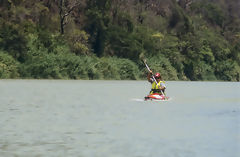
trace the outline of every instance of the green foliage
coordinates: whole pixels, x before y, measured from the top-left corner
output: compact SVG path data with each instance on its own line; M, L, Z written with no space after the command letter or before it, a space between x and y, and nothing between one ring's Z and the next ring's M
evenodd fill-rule
M148 60L150 66L156 72L160 72L165 80L216 80L239 81L240 51L239 39L240 35L239 19L240 15L238 10L237 0L231 1L221 0L221 3L213 3L218 1L216 0L209 1L205 0L193 1L190 6L180 7L176 1L169 1L165 0L155 1L133 1L123 0L119 1L103 0L85 0L63 1L66 2L59 7L59 1L23 0L6 0L0 2L0 56L1 78L43 78L66 79L144 79L145 67L140 61L145 55ZM64 28L64 33L59 34L59 31Z
M234 44L232 51L231 50L232 54L231 52L232 58L235 58L237 63L240 65L240 42L238 42L238 44L237 42L235 46Z
M164 57L168 59L170 63L174 68L177 72L177 78L182 79L186 79L186 77L184 73L184 67L183 63L184 59L184 56L180 53L182 48L183 47L187 44L186 43L185 41L179 41L179 40L176 36L172 36L166 35L168 36L165 36L161 43L160 41L159 47L159 51L164 55Z
M148 58L147 62L148 60L148 64L152 69L153 73L160 72L163 79L166 80L178 80L177 73L173 66L171 64L169 60L163 55L159 54L159 55L149 58Z
M217 61L216 65L218 65L214 68L216 68L215 75L216 73L216 77L220 80L233 81L240 81L240 66L235 62L231 60L226 60L224 61Z
M60 73L59 72L60 70L58 66L56 55L52 54L48 55L49 54L44 54L40 56L33 57L31 61L26 62L23 66L21 71L22 77L33 78L54 78L58 79L62 77Z
M206 19L213 24L215 24L221 27L223 26L224 22L226 19L225 14L218 4L216 4L212 2L205 1L201 1L199 2L195 2L192 6L192 11L193 11L199 14L202 14L204 17Z
M6 52L0 50L0 77L1 79L14 78L18 78L19 76L18 69L19 63L15 60L14 59L14 58L7 54L6 53Z
M104 58L106 57L99 59L98 63L97 61L95 68L96 67L101 74L102 75L102 79L109 80L111 79L120 80L120 73L118 73L118 68L119 68L117 63L115 62L117 61L111 61L114 59L110 58ZM115 60L117 60L116 58Z
M22 73L22 77L29 78L35 78L58 79L121 79L126 80L139 79L139 71L137 65L131 61L127 59L109 58L102 58L100 59L96 57L82 56L77 56L71 53L67 54L63 53L57 54L45 54L32 58L32 60L23 65L21 73Z
M30 60L35 57L45 53L48 53L48 50L44 45L39 39L37 34L29 34L27 38L28 40L28 42L26 46L27 46L27 56L26 54L25 59L26 61Z
M140 74L139 70L137 66L133 61L126 59L116 58L112 58L110 61L110 63L114 65L114 67L117 67L117 72L119 73L120 77L120 79L125 80L137 80L139 78L139 74Z
M0 48L2 49L19 61L23 63L26 49L26 42L27 42L25 37L24 34L22 34L18 28L18 26L8 22L2 21L4 22L0 22Z
M129 15L129 14L119 11L117 15L116 16L116 17L113 22L113 24L121 27L121 29L125 30L127 32L133 32L134 28L134 25L132 19Z
M86 70L83 70L88 72L88 78L93 79L114 79L119 80L117 79L126 80L134 80L139 79L139 70L136 64L132 61L127 59L123 59L114 57L102 58L90 57L84 56L86 57L80 56L82 58L83 62L83 67L86 67ZM87 68L86 66L87 64Z
M87 25L89 34L93 35L91 36L90 37L90 41L92 41L92 43L91 43L95 53L98 55L96 56L102 56L103 52L104 52L106 40L107 27L108 23L109 25L110 19L108 12L110 8L111 2L110 0L93 0L91 1L87 1L86 14L89 20L88 19Z
M214 76L214 71L212 68L212 66L214 62L214 57L212 51L209 47L205 42L204 40L193 38L194 39L185 43L182 48L183 49L182 53L187 57L183 60L184 70L184 72L187 77L191 80L213 80L217 79Z
M52 37L47 38L48 42L48 47L43 43L39 39L39 34L29 34L27 47L28 47L26 62L22 66L21 73L23 77L32 78L46 78L65 79L69 78L74 79L89 79L87 78L95 79L99 78L96 68L91 68L90 64L86 66L85 64L91 63L95 63L92 57L86 57L82 59L71 52L69 47L62 41L64 41L61 36L55 35L50 36Z
M164 37L164 35L157 31L155 31L147 27L137 26L134 32L134 34L135 38L138 43L138 45L141 49L140 48L139 52L144 52L148 54L152 54L152 55L156 54L158 49L158 45ZM155 35L157 34L158 36Z
M230 45L227 40L225 40L223 36L222 36L218 33L211 29L206 29L208 30L200 31L196 32L196 40L199 40L202 44L199 45L203 45L207 48L210 48L212 52L212 54L209 54L209 57L212 58L211 60L215 60L213 59L219 60L226 60L228 57L230 53ZM197 46L196 44L195 46Z
M141 44L137 39L137 38L134 33L130 33L126 31L120 27L116 26L112 26L110 30L109 28L108 39L108 43L112 43L110 44L109 44L106 50L106 53L111 55L112 54L113 54L119 57L128 58L134 60L138 59L139 55L142 50Z
M214 70L213 70L212 66L208 65L206 62L202 61L198 60L200 61L191 62L187 62L189 63L184 64L185 68L184 71L186 75L190 80L195 80L193 81L200 80L216 80L216 78L214 74Z
M168 26L172 31L173 33L178 35L179 36L183 35L189 32L191 32L193 31L193 27L191 18L177 5L174 5L176 6L172 9L172 13L170 18L169 19L169 26Z
M74 29L71 34L68 34L67 37L69 42L69 46L71 47L72 52L74 52L74 53L79 55L84 54L89 54L90 52L89 48L88 47L88 40L89 36L85 31L81 31L76 29Z
M23 65L22 70L23 77L32 78L63 79L98 79L100 78L100 74L97 70L93 65L95 62L92 57L82 57L69 53L68 54L62 53L55 54L51 53L52 54L45 54L32 58L32 60Z

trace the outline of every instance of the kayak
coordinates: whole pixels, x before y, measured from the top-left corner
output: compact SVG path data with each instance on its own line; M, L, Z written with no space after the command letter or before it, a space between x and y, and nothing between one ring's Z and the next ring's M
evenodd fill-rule
M151 94L147 95L144 99L145 101L150 100L168 100L169 98L169 97L156 93Z

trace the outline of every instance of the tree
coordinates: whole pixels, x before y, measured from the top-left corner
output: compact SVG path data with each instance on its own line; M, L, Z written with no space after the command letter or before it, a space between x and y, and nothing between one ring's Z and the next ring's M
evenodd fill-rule
M0 49L1 49L5 51L12 56L12 57L21 62L24 62L25 55L26 49L26 45L27 41L25 36L21 31L18 26L8 22L3 21L5 22L1 23L0 24Z
M92 45L94 51L97 55L98 56L102 56L103 53L105 48L106 41L107 35L106 35L109 23L110 23L110 14L111 0L92 0L87 2L86 13L87 18L88 16L88 20L86 25L86 29L87 31L90 35L90 41Z
M60 0L59 3L59 7L58 5L59 9L60 23L60 33L63 34L64 34L64 28L65 26L68 22L69 16L73 11L74 9L78 7L82 4L80 0L72 0L74 1L66 0Z

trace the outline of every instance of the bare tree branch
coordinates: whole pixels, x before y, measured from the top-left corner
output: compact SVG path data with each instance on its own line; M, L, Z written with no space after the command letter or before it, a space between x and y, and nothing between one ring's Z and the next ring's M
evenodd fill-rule
M66 19L71 13L75 8L81 5L80 1L78 1L76 0L73 5L70 6L65 3L67 1L63 0L60 0L59 3L59 8L60 24L60 30L61 34L64 34L64 27L68 22L67 23Z

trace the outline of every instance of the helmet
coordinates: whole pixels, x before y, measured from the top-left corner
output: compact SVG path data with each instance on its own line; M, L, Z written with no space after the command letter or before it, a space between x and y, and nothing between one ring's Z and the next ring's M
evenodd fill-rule
M159 78L161 76L160 73L156 73L154 77Z

